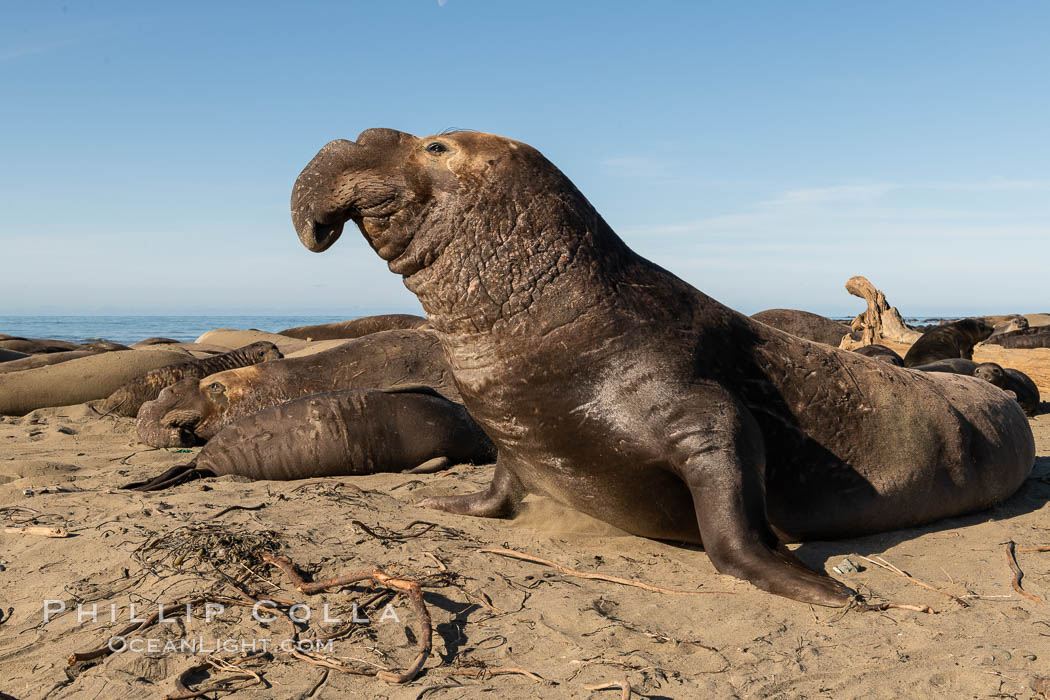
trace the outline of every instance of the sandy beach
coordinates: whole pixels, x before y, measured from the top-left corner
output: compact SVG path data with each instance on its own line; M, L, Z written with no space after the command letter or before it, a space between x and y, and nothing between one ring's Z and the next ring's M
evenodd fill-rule
M992 510L877 536L791 546L806 563L827 570L875 602L906 606L867 613L814 607L769 595L740 580L718 574L701 549L634 537L544 499L531 497L515 521L469 518L418 508L414 504L426 496L474 491L488 483L490 468L462 465L437 474L252 482L226 476L154 493L124 492L117 487L187 462L197 450L153 449L137 442L133 419L100 415L85 404L0 419L0 510L6 529L0 550L0 690L18 698L179 696L178 682L191 694L228 679L223 697L476 697L488 693L507 698L618 697L620 688L587 689L626 681L642 697L1038 697L1039 678L1050 673L1050 554L1024 550L1050 544L1050 413L1031 418L1038 455L1033 475L1011 499ZM420 619L409 599L368 583L318 594L301 593L265 555L287 556L312 581L372 568L422 584L433 630L433 647L418 678L403 686L346 670L400 672L413 663L421 643ZM298 641L336 637L331 646L268 647L292 636L286 618L256 621L249 596L303 603L311 618L297 629ZM981 345L974 357L1023 369L1040 385L1044 402L1050 392L1050 350L1004 350ZM589 576L617 577L667 590L648 590L483 551L503 548L547 560ZM189 616L166 609L172 619L127 632L163 604L199 601ZM1015 591L1006 548L1013 541L1025 596ZM23 527L64 528L69 536L56 538L16 530ZM223 606L208 621L204 604ZM71 654L95 656L70 665ZM102 653L112 637L119 652Z

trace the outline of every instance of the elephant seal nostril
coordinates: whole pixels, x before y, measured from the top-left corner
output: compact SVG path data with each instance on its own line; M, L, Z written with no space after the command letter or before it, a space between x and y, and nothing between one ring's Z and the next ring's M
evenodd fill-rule
M300 238L303 245L313 252L322 252L328 249L341 235L343 228L343 223L332 225L312 221L305 226L300 234Z

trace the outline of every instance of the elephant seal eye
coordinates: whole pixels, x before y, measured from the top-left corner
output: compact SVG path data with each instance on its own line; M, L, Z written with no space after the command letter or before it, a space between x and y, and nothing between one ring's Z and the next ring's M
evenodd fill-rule
M426 151L432 154L439 154L447 152L449 150L447 146L439 142L432 142L425 147Z

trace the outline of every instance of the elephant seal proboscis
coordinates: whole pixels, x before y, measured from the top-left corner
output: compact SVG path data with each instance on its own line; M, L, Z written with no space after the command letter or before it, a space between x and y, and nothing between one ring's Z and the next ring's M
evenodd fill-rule
M487 464L495 460L495 447L462 406L423 386L391 390L341 390L307 396L265 409L228 425L203 447L194 463L168 471L149 482L130 484L125 487L151 491L202 476L242 475L255 480L289 480L331 476L365 475L383 472L430 471L454 464Z
M137 432L141 442L156 447L190 446L208 440L230 423L262 410L303 396L340 389L387 389L400 385L426 385L454 401L460 400L439 341L431 330L395 330L379 332L348 341L336 347L319 353L298 357L289 357L264 364L217 373L199 381L183 380L163 390L156 400L143 404L138 413Z
M956 358L973 359L973 346L989 337L994 328L984 320L973 318L969 318L932 328L924 333L908 350L904 357L904 366L910 368L944 359Z
M426 318L408 314L384 314L363 317L345 321L326 324L303 326L286 329L279 332L280 335L306 340L320 340L351 339L386 330L418 329L429 324Z
M885 345L877 344L870 344L853 350L854 353L868 357L871 357L895 366L904 367L904 360L898 353Z
M440 339L465 406L499 449L491 486L479 493L428 499L425 505L454 513L495 517L512 513L527 492L540 493L636 535L702 543L715 567L768 591L812 604L849 605L856 594L824 573L816 573L779 545L779 541L849 536L907 527L988 507L1013 493L1034 466L1034 440L1027 419L1014 401L993 386L955 375L913 372L790 335L741 315L630 250L565 176L533 147L485 133L461 132L422 138L387 129L371 129L354 141L332 141L302 170L292 193L292 217L301 242L316 253L328 249L352 219L375 251L417 296Z
M156 399L163 389L183 379L198 379L227 370L254 365L262 362L281 359L282 355L274 344L267 342L257 342L235 350L203 359L190 360L152 370L124 384L97 406L98 410L106 414L113 414L128 417L136 417L142 404Z
M851 327L820 315L805 311L792 309L769 309L752 315L751 318L802 338L836 347L840 345L844 336L851 334Z

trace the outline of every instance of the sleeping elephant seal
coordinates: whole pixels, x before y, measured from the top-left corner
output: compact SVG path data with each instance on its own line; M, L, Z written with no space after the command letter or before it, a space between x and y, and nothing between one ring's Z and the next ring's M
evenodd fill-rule
M842 341L843 336L851 334L851 327L825 317L806 311L790 309L770 309L751 315L753 319L797 336L817 342L838 347Z
M209 439L230 423L262 410L306 395L341 389L389 388L405 384L429 386L453 401L460 401L437 336L433 332L420 330L396 330L379 332L348 341L330 350L299 357L291 357L254 366L217 373L199 380L183 380L167 388L153 401L143 404L138 413L137 431L140 441L155 447L190 446Z
M54 365L0 374L0 415L23 415L38 408L71 405L104 398L128 381L153 369L186 360L190 357L186 352L157 349L153 350L135 350L94 353Z
M956 358L972 359L974 346L990 336L993 329L991 325L980 319L967 318L956 322L934 327L924 333L909 349L904 358L904 367L914 367L943 359Z
M898 353L885 345L877 344L871 344L869 345L860 347L853 350L854 353L868 357L872 357L895 366L901 367L904 366L904 360Z
M1038 411L1040 404L1040 396L1039 389L1029 376L1017 369L1005 368L994 362L977 363L963 358L951 358L937 361L918 366L911 369L929 372L944 372L977 377L1007 392L1016 399L1026 414L1032 416Z
M108 341L97 341L81 345L81 349L99 352L108 352L122 350L131 350L131 347L121 344Z
M987 343L998 345L1004 348L1015 349L1050 348L1050 326L1034 326L1029 328L1005 333L988 338Z
M266 409L228 425L203 447L194 464L168 471L148 483L127 485L140 490L163 488L196 477L235 474L258 480L288 480L330 476L364 475L384 472L431 471L453 464L486 464L495 460L495 447L460 404L452 402L425 386L391 390L343 390L310 395Z
M5 363L30 357L29 353L26 353L0 348L0 363Z
M269 342L273 344L286 356L303 349L309 345L306 341L263 331L255 330L243 330L224 328L209 330L197 338L194 344L208 345L232 348L238 348L256 342Z
M155 345L176 344L180 342L180 341L174 339L162 337L150 337L134 343L132 347L141 347Z
M199 379L225 370L249 366L283 357L275 345L268 342L257 342L235 350L203 359L196 359L152 370L122 385L97 407L102 413L133 417L137 415L142 404L157 398L162 389L186 378Z
M408 314L387 314L381 315L367 316L350 320L334 323L296 327L280 331L280 335L306 340L315 340L352 339L373 333L387 330L420 328L428 324L428 320L422 317Z
M815 604L843 606L856 594L825 574L811 571L777 541L840 537L907 527L988 507L1012 494L1034 466L1034 440L1027 420L1017 404L995 387L953 375L912 372L794 336L734 312L628 248L561 171L526 144L484 133L462 132L421 138L388 129L372 129L353 141L332 141L302 170L292 193L292 218L303 245L318 253L333 245L347 220L353 220L374 250L417 296L440 339L465 406L499 449L492 484L481 493L428 499L425 505L455 513L490 517L511 514L527 492L540 493L639 536L701 542L716 567L774 593Z
M1019 404L1027 415L1034 416L1040 408L1041 400L1039 389L1032 379L1026 374L1017 369L1009 368L1003 368L1004 378L1003 383L1000 388L1013 392ZM980 368L976 376L980 376Z
M29 354L52 353L84 349L81 345L67 341L49 339L27 338L14 337L6 340L0 340L0 349Z
M0 374L19 371L58 364L72 360L99 354L99 350L73 350L53 353L43 353L25 356L24 358L12 361L8 363L0 364Z
M982 365L970 359L955 357L934 361L910 368L918 371L952 373L967 376L975 376L976 369ZM984 378L987 380L994 375L993 369L998 368L1001 375L1002 368L995 363L983 363L987 366ZM994 384L994 380L989 382Z

